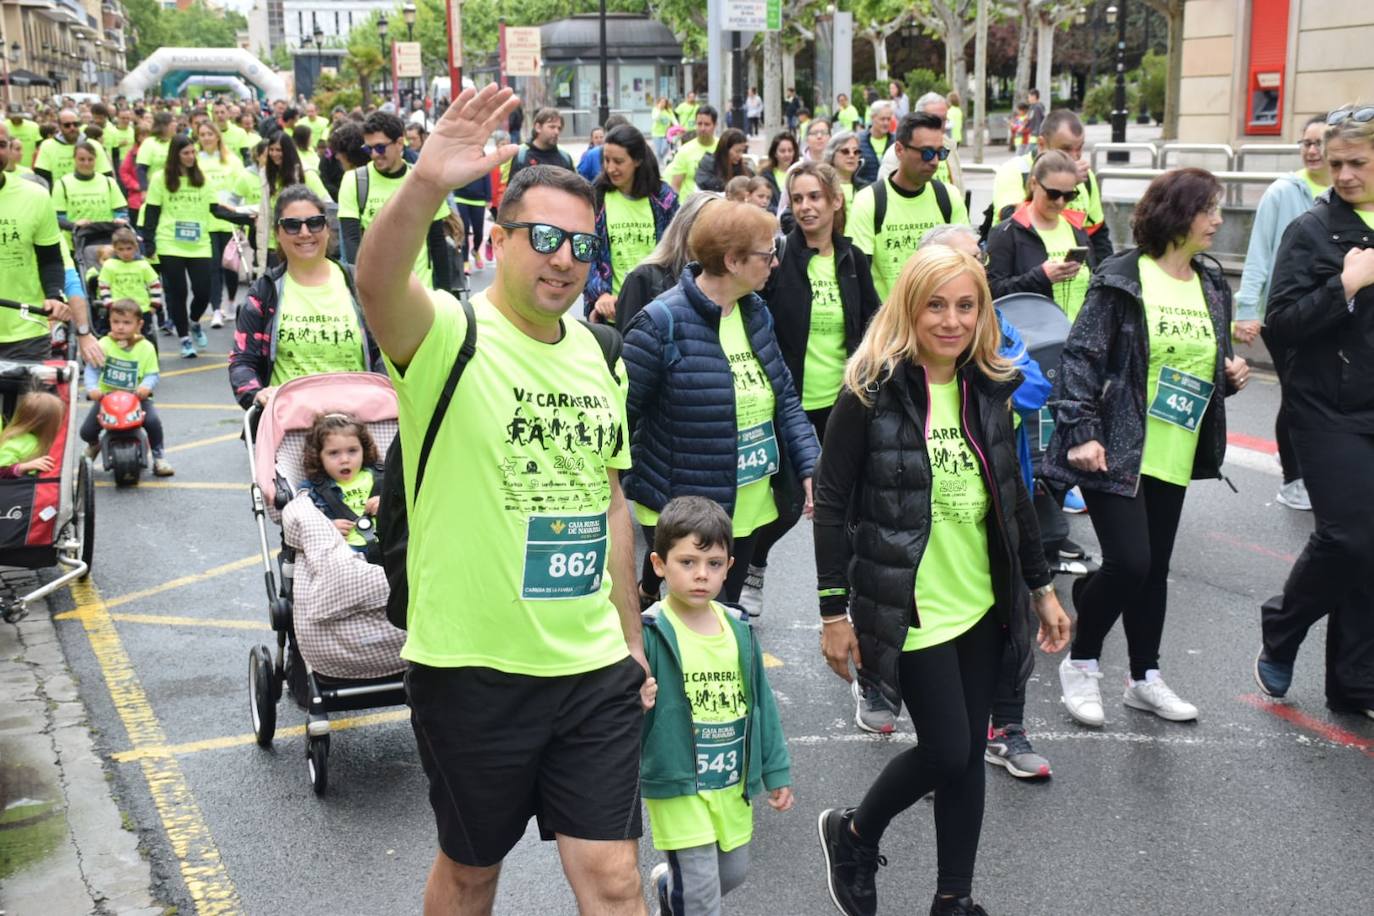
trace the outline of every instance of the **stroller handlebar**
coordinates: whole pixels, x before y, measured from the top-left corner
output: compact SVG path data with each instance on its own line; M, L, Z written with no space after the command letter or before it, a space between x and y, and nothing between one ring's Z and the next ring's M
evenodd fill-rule
M0 307L17 310L22 313L33 312L47 316L51 314L46 306L24 303L8 299L0 298Z

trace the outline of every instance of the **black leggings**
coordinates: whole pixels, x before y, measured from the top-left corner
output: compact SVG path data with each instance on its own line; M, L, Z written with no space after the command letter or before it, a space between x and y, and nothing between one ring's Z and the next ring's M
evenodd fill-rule
M989 611L976 625L950 642L902 654L899 663L900 689L917 734L918 744L892 758L869 789L854 815L854 828L864 842L876 846L893 818L933 791L938 868L937 894L962 896L970 894L984 811L984 759L990 703L1005 642L1004 631Z
M465 229L465 233L460 248L462 266L464 270L472 249L481 245L484 230L485 210L486 204L476 204L458 203L458 212ZM472 240L469 243L469 234Z
M786 535L797 523L802 515L799 505L795 512L780 503L778 507L778 518L754 533L755 544L750 565L758 567L766 567L772 547ZM826 423L833 406L806 411L807 417L812 423L819 440L823 441Z
M236 297L238 289L238 273L222 268L222 258L229 241L232 237L232 233L227 231L221 232L210 232L213 250L211 278L210 307L216 310L221 309L226 289L230 303Z
M1166 611L1169 566L1187 488L1142 475L1137 496L1125 497L1084 488L1082 492L1103 553L1100 570L1082 580L1073 594L1079 623L1070 656L1078 660L1099 659L1105 637L1121 616L1126 636L1132 679L1143 680L1150 669L1157 669Z
M192 297L189 321L198 323L210 304L212 277L212 262L210 258L190 258L160 254L160 266L166 306L178 337L186 338L189 334L187 303L189 278L189 290Z
M718 600L730 603L738 602L752 554L757 532L747 536L734 538L734 563L727 574L723 590ZM647 544L642 565L640 588L644 594L658 597L663 580L654 571L651 558L653 551L655 528L647 525L642 527Z
M1291 350L1273 341L1266 327L1262 327L1260 333L1273 362L1280 388L1280 403L1275 422L1275 434L1282 471L1282 479L1285 484L1303 476L1296 450L1293 444L1290 429L1290 420L1285 398L1286 377L1291 359Z

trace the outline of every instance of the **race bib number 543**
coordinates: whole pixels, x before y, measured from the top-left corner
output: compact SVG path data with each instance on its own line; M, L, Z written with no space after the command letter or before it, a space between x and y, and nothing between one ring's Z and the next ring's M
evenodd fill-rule
M528 518L524 570L521 597L526 600L552 600L576 598L596 593L601 587L608 544L607 514L595 515L535 515Z

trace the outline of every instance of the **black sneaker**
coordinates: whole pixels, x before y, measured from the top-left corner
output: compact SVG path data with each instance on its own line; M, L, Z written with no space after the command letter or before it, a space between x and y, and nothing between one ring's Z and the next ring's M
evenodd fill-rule
M850 830L854 809L824 809L818 817L818 830L826 865L829 895L837 908L844 916L875 916L877 909L875 878L877 867L887 865L886 859L880 855L877 847L860 844Z
M1060 558L1065 559L1088 559L1090 558L1085 549L1080 545L1067 538L1065 538L1060 545L1058 552Z
M984 908L974 903L971 897L949 898L943 898L937 895L934 899L930 911L930 916L990 916Z

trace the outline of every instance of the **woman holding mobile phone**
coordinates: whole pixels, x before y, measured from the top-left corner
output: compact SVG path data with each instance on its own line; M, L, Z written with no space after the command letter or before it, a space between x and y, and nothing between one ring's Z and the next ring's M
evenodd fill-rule
M1010 217L997 225L989 235L987 272L989 285L994 299L1015 292L1038 293L1054 299L1071 321L1075 319L1086 295L1089 277L1096 265L1088 235L1083 227L1084 213L1066 209L1078 196L1077 165L1066 153L1052 150L1044 153L1035 160L1027 186L1027 198Z

